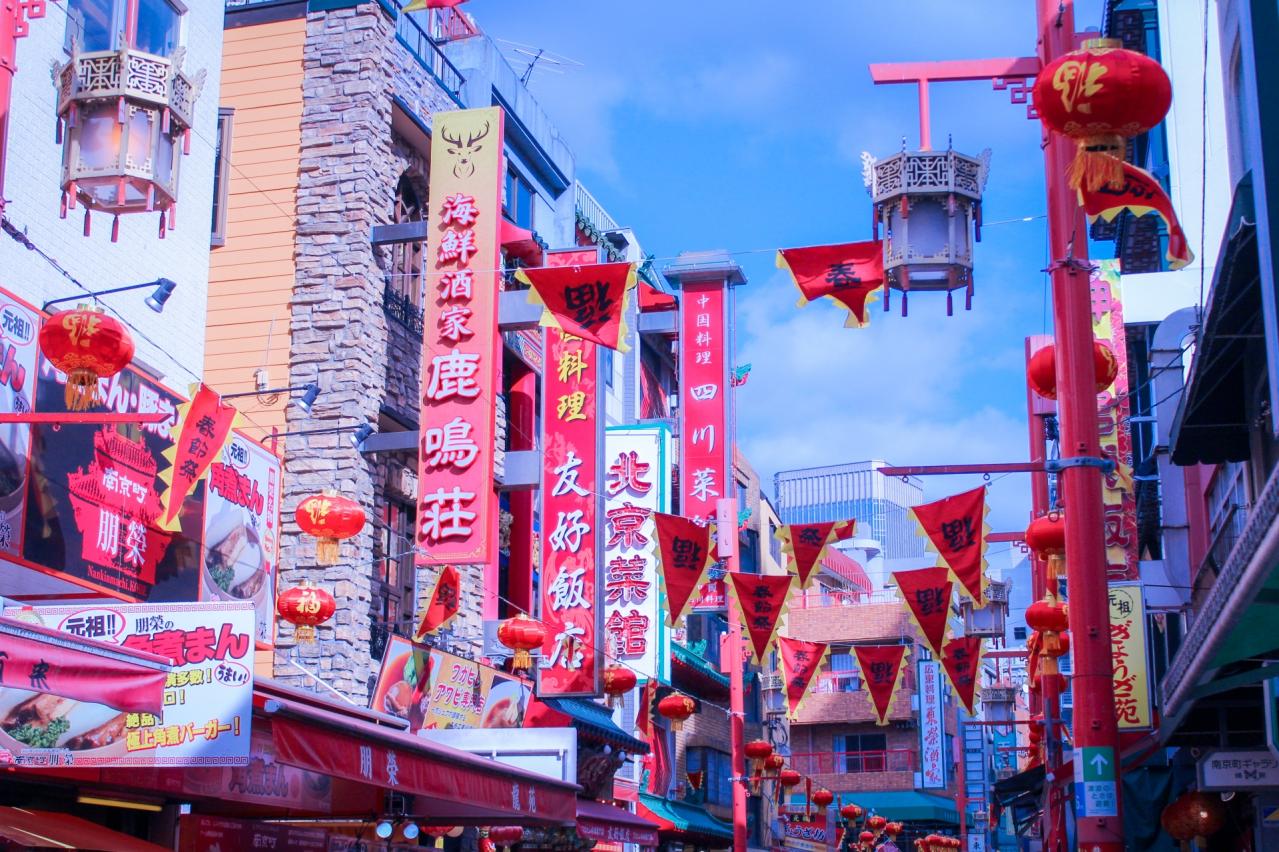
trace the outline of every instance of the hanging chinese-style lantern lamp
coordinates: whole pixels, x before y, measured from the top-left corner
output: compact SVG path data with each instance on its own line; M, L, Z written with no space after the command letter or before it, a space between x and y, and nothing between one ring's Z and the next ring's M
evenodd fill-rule
M621 705L623 696L636 686L637 680L635 672L629 668L617 665L606 668L603 674L603 689L608 697L607 702L608 707L616 707Z
M1049 399L1056 399L1055 345L1049 344L1036 351L1031 357L1027 366L1028 380L1033 390L1042 397ZM1114 381L1118 373L1118 363L1112 350L1102 341L1093 341L1093 355L1095 386L1098 393L1107 389Z
M672 731L681 731L682 723L696 711L696 703L692 698L677 692L673 692L660 700L657 706L658 712L665 718L671 721Z
M299 643L311 643L315 641L315 627L328 621L336 611L336 601L328 591L314 586L304 580L301 585L287 590L278 596L276 606L278 615L283 619L295 625L295 637Z
M321 494L309 496L300 502L295 512L295 520L304 533L316 537L316 563L324 566L337 564L340 552L340 541L357 535L365 526L366 516L362 507L355 501L340 495L335 490L325 489Z
M777 779L780 785L788 791L800 783L803 779L802 775L796 770L789 768L785 768L780 771Z
M509 852L511 847L520 843L524 835L524 828L520 826L499 826L489 828L488 833L489 840L505 852Z
M859 839L864 848L869 849L875 838L875 835L871 831L865 830L859 834Z
M903 830L903 826L901 822L891 821L886 824L884 831L890 838L895 839Z
M1050 593L1042 600L1032 603L1027 609L1025 615L1026 623L1041 635L1038 648L1041 656L1041 667L1044 674L1054 674L1058 672L1056 659L1068 651L1068 639L1063 639L1063 634L1068 628L1068 612L1066 606L1057 602L1054 596Z
M1079 148L1068 172L1069 185L1075 189L1084 187L1093 192L1105 186L1119 189L1123 184L1122 166L1127 139L1145 133L1161 122L1171 106L1171 79L1157 61L1141 53L1122 48L1122 42L1114 39L1089 39L1078 49L1065 54L1042 68L1033 87L1034 106L1045 126L1074 140Z
M420 830L429 837L433 839L433 847L436 849L444 849L444 839L454 827L450 826L425 826Z
M766 740L758 739L746 743L744 747L745 756L751 761L750 773L756 776L762 775L764 763L773 753L773 746Z
M887 822L886 818L879 815L872 815L866 819L866 827L877 834L885 829Z
M1028 526L1025 533L1025 544L1039 557L1047 560L1047 575L1050 581L1060 579L1063 573L1065 546L1065 529L1064 518L1061 512L1055 511L1035 518Z
M133 360L135 345L127 327L116 318L82 304L74 309L59 312L51 316L40 329L38 339L41 352L50 363L66 376L65 403L68 411L83 411L99 401L98 381L120 373Z
M1199 847L1207 848L1206 838L1218 832L1223 827L1226 817L1225 807L1218 795L1189 790L1168 806L1161 816L1161 823L1167 832L1181 843L1183 849L1189 848L1188 841L1195 839Z
M764 760L763 765L765 772L775 775L785 766L785 758L781 755L777 753L773 753Z
M862 817L864 811L860 806L851 803L843 805L840 809L840 816L846 821L854 822Z
M814 805L824 810L830 806L834 800L834 796L831 791L824 789L817 789L812 795L811 800Z
M546 634L545 626L521 612L515 616L504 621L498 627L497 638L504 646L513 650L512 670L516 672L526 671L532 668L532 658L530 651L541 648L545 642Z

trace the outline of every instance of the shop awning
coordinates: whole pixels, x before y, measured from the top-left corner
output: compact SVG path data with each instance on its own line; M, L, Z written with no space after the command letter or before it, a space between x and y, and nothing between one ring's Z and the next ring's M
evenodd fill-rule
M106 828L69 814L0 806L0 838L28 847L40 849L90 849L102 852L165 852L165 848Z
M958 824L959 817L954 800L936 795L911 791L884 791L886 792L852 793L852 801L869 811L873 809L877 813L891 820L902 821L927 821L943 823Z
M672 311L678 309L678 302L675 296L662 292L646 281L639 281L639 307L641 312L655 312Z
M658 834L659 827L656 823L618 807L587 799L579 799L577 809L577 833L582 837L605 843L628 843L646 847L656 847L659 841Z
M281 697L284 693L277 689L274 696L255 694L255 704L272 719L272 738L280 762L350 781L415 795L414 816L509 822L513 824L567 824L576 820L577 786L477 757L406 732L401 725L368 718L368 710L360 714L344 712L346 708L317 700Z
M731 841L733 834L732 826L716 818L700 806L641 793L639 797L638 809L641 815L652 818L659 831L675 831L710 838L716 838Z
M538 704L542 704L567 718L569 724L578 729L579 733L632 754L647 754L650 750L648 744L628 734L614 723L610 709L591 700L574 698L548 698L538 699ZM535 720L531 725L526 718L526 727L539 727Z
M125 712L162 713L164 685L170 670L169 661L155 655L80 637L17 619L0 617L0 649L5 655L0 670L0 685L23 689L35 689L63 697L103 704Z

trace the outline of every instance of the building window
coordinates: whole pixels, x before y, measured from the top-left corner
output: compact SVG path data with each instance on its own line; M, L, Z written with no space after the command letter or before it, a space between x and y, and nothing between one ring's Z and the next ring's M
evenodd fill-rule
M601 359L601 368L605 381L606 387L611 390L614 386L615 379L614 374L614 350L607 347L601 347L602 356Z
M778 527L771 518L768 522L769 549L770 555L774 564L778 566L782 565L782 547L781 543L776 537Z
M66 41L69 48L72 41L83 51L107 51L120 49L122 37L124 43L140 51L164 57L171 57L179 45L181 17L184 10L169 0L68 0L66 7L68 19Z
M1013 635L1014 641L1025 641L1027 638L1027 627L1013 627Z
M835 736L835 767L842 766L845 773L882 772L887 770L887 751L886 734L846 734Z
M219 108L215 143L213 201L211 235L211 244L215 246L225 245L232 131L234 108Z
M860 678L851 652L831 652L829 660L829 671L823 675L823 692L857 692L860 688Z
M373 595L375 599L373 644L384 649L389 634L410 635L413 617L416 609L416 575L412 550L404 543L413 541L415 533L415 508L412 503L388 496L383 509L383 523L379 530L378 560L375 570ZM372 654L374 659L380 658L381 651Z
M728 806L732 805L731 760L728 753L708 748L699 747L686 749L686 770L691 771L705 771L703 789L705 793L705 801L710 804Z
M535 195L532 185L519 174L514 168L508 168L504 187L503 200L503 212L509 220L519 227L529 229L533 229L533 199Z

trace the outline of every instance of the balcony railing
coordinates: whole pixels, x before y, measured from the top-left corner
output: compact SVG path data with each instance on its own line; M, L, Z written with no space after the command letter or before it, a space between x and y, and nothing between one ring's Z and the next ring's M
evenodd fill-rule
M915 751L911 749L888 749L873 751L801 753L791 755L791 766L803 775L814 775L818 774L839 775L886 772L914 772L916 760Z
M413 303L412 299L398 291L389 280L384 286L383 309L386 316L409 332L412 336L419 340L423 339L424 329L424 310Z
M828 607L841 607L870 604L901 604L900 594L895 590L882 590L869 593L849 591L813 591L804 591L798 598L792 599L790 609L814 609Z
M447 92L453 100L461 106L460 93L465 81L464 76L448 59L437 44L416 20L410 14L400 14L396 21L396 34L398 39Z
M596 231L601 233L616 230L620 227L616 221L581 183L577 182L575 188L575 204L578 217L591 224Z

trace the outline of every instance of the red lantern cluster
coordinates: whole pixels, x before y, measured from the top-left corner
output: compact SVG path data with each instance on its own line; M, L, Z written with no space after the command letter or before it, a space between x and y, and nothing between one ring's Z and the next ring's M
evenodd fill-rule
M696 710L696 702L689 696L674 692L659 700L657 707L658 712L665 718L671 721L672 730L679 731L683 722L691 716Z
M921 839L916 841L916 847L923 852L940 852L947 849L958 849L962 847L961 841L957 838L934 834L930 834Z
M288 589L278 596L276 604L277 614L283 619L295 625L295 637L299 643L311 643L315 641L315 627L328 621L336 611L336 601L329 592L321 588L315 587L304 581L302 585Z
M530 651L541 648L545 642L546 630L542 623L521 613L502 622L498 627L497 638L504 646L513 650L512 670L516 672L526 671L532 669L532 658Z
M98 386L98 380L116 375L133 360L135 345L127 328L121 321L83 305L75 309L60 312L50 317L40 329L38 337L39 347L45 358L66 376L65 403L69 411L82 411L101 401Z
M637 685L637 677L634 671L624 666L610 666L603 672L603 688L608 698L607 703L609 707L620 706L623 696Z
M1141 53L1123 48L1118 40L1095 39L1047 64L1037 76L1033 91L1034 105L1045 126L1076 141L1079 150L1067 176L1073 189L1084 187L1094 192L1105 186L1120 188L1123 182L1122 164L1128 138L1138 136L1156 126L1168 112L1171 102L1171 79L1157 61Z
M320 565L337 565L340 551L340 541L357 535L365 526L366 516L362 507L355 501L340 495L335 490L327 489L320 494L309 496L301 501L295 511L295 519L302 532L317 538L316 551L316 562Z
M1048 399L1056 399L1056 380L1055 349L1054 345L1047 345L1038 350L1031 357L1027 366L1028 380L1033 390L1039 395ZM1118 363L1112 350L1105 344L1099 341L1093 341L1093 357L1096 391L1100 393L1112 385L1118 373Z

